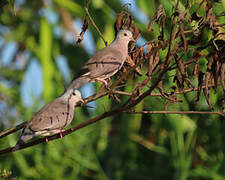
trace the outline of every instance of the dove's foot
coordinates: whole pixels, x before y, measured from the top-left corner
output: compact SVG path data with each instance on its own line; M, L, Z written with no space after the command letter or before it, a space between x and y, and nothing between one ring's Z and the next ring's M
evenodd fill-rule
M60 138L63 138L63 134L62 133L66 130L60 129Z
M95 79L96 83L97 81L102 82L105 87L108 87L110 85L108 83L105 79L97 78Z
M49 143L49 141L47 137L45 139L46 143Z

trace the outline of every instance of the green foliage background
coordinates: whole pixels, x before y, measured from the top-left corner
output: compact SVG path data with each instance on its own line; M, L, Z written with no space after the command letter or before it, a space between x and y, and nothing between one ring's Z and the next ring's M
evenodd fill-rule
M147 179L169 179L173 180L198 179L207 179L220 180L225 179L225 147L224 142L225 130L225 119L216 115L134 115L122 114L105 119L100 122L82 129L70 135L47 144L42 144L0 157L0 175L5 171L11 171L10 177L16 177L21 180L26 179L78 179L115 180L130 179L134 180ZM0 20L1 24L0 31L5 43L13 41L24 45L26 50L30 52L30 56L26 59L26 63L22 69L18 69L13 66L0 67L0 80L8 81L10 85L6 85L0 81L0 104L5 103L10 113L5 116L0 116L0 131L32 118L33 113L43 105L61 94L66 84L62 74L57 65L55 60L59 55L63 55L67 58L72 78L88 58L88 55L82 46L78 46L68 42L62 37L55 36L53 32L57 26L63 26L61 17L55 24L51 24L46 16L39 12L46 9L58 14L59 7L63 7L70 14L73 19L85 17L85 0L75 0L30 1L25 0L25 3L16 10L14 16L13 10L7 5L0 9ZM93 0L90 5L90 12L97 25L104 35L107 41L111 42L114 37L113 27L117 13L121 12L121 2L116 0ZM26 74L28 65L33 57L37 58L42 69L43 87L42 99L35 99L31 108L23 105L20 88ZM98 115L104 112L103 103L106 111L120 105L111 99L105 97L97 100L97 110L90 114L85 108L77 108L75 112L75 119L71 125L75 125ZM137 0L137 6L151 19L160 3L164 6L167 16L169 17L176 2L165 0L154 1L148 0ZM204 97L196 104L192 104L196 93L191 93L183 96L184 103L172 105L169 110L208 110ZM153 110L162 110L166 102L156 97L151 97L139 104L135 110L140 110L144 107ZM148 33L147 25L135 20L135 24L142 32L143 37L148 40L158 37L157 25L154 26L154 33ZM18 138L18 133L0 140L0 149L15 145ZM88 26L94 38L97 49L101 49L105 45L92 25ZM217 15L225 10L225 0L220 3L213 2L213 10ZM211 98L215 108L219 109L222 104L216 104L219 97L215 95ZM124 90L129 91L136 83L129 79ZM201 0L192 0L191 13L195 10ZM179 9L184 10L185 0L180 0ZM173 84L172 80L168 80L168 89ZM10 31L3 32L4 27L8 27ZM220 17L219 22L224 23L225 19ZM2 123L6 119L8 124ZM96 90L100 87L96 85ZM165 30L168 35L168 29Z

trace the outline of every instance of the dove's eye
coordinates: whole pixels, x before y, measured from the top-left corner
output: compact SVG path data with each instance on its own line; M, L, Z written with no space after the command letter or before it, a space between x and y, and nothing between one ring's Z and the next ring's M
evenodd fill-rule
M74 92L71 94L74 96L77 94Z
M124 36L127 36L127 33L124 33Z

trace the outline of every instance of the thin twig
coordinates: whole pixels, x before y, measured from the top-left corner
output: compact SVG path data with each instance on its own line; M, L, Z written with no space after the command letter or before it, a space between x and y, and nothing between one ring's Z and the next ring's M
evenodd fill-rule
M217 112L201 111L133 111L135 112L131 111L124 111L125 113L134 114L203 114L201 115L210 114L216 114L218 115L225 116L225 113L221 112Z
M88 10L88 7L85 7L85 10L94 27L95 27L103 41L104 41L105 45L106 47L107 45L107 41L105 41L104 37L99 29L95 23Z

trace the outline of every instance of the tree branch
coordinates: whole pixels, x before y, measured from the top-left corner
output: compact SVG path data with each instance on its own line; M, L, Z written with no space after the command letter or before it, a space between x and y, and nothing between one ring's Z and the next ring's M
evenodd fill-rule
M90 102L98 99L104 96L108 95L108 90L104 89L101 89L99 92L89 97L84 99L84 105ZM19 130L23 128L25 126L26 122L24 122L14 127L10 128L1 132L0 133L0 139ZM196 91L198 91L198 88L189 88L187 89L174 92L174 94L182 94L191 92ZM132 93L128 92L121 91L117 90L112 90L113 95L114 94L117 94L127 96L132 96ZM152 93L151 96L162 96L162 94L160 93ZM211 85L207 87L214 87L214 85ZM206 86L204 86L201 88L206 88ZM166 93L169 94L169 92Z
M203 114L201 115L208 114L215 114L223 116L225 116L225 113L223 112L217 112L201 111L124 111L125 113L134 114Z
M62 133L63 136L65 136L72 133L73 132L78 130L82 128L97 122L105 118L113 115L116 114L123 112L124 110L128 110L125 108L119 108L112 111L106 112L101 115L94 118L90 120L84 122L67 130ZM18 149L14 150L14 147L8 148L1 150L0 151L0 155L7 154L5 153L13 152L26 148L39 144L45 142L46 139L44 138L40 138L42 139L38 139L25 144L21 145ZM48 141L53 141L51 140L59 139L60 137L60 133L48 137Z
M1 132L0 133L0 138L2 138L8 135L17 131L21 129L25 126L26 122L24 122L14 127L8 129Z

